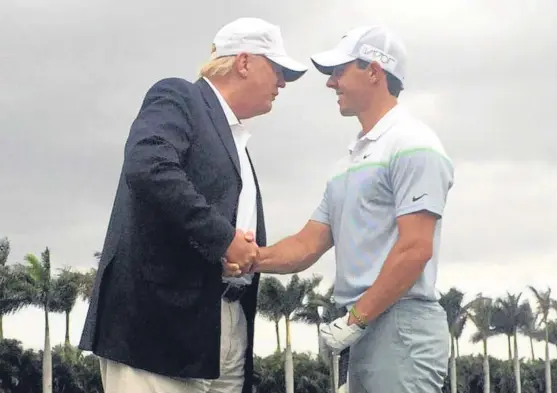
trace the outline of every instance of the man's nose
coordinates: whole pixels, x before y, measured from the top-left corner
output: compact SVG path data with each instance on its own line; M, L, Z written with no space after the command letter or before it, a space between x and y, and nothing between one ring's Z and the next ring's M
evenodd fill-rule
M337 78L333 75L331 75L328 79L326 83L326 86L330 88L336 88L337 86Z
M277 86L280 88L284 88L286 84L282 72L281 73L277 73Z

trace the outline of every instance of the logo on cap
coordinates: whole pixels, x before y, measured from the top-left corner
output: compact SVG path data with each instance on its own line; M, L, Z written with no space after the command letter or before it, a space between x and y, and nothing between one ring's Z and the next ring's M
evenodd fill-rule
M378 49L372 46L364 44L360 48L359 55L370 61L378 61L384 65L393 66L396 64L397 60L393 57Z

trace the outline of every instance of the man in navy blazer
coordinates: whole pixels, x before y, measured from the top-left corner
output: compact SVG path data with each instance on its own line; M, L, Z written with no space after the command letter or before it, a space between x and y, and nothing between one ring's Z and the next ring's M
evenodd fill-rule
M223 266L225 259L245 273L249 271L258 253L258 247L266 244L262 201L257 180L246 146L250 133L240 120L268 113L280 87L303 76L307 68L286 55L279 27L257 18L240 18L223 27L214 38L212 58L201 70L201 78L194 83L176 78L162 79L149 89L131 129L125 148L124 162L87 316L79 348L94 352L100 359L102 381L105 393L248 393L252 390L254 324L259 274L246 274L241 277ZM256 242L245 241L247 232L252 232Z

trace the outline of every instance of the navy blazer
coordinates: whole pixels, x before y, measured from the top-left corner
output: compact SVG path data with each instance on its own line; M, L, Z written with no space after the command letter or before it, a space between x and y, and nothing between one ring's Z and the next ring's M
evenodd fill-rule
M79 348L104 357L155 373L178 378L215 378L219 376L222 276L222 265L220 260L234 237L239 194L242 186L238 156L230 128L217 98L209 85L202 78L194 83L178 78L160 80L148 90L137 117L132 125L125 148L124 162ZM248 324L248 347L246 358L244 393L251 392L253 369L253 336L259 275L256 274L247 294L241 300ZM267 245L260 189L256 177L258 222L256 242L262 246Z

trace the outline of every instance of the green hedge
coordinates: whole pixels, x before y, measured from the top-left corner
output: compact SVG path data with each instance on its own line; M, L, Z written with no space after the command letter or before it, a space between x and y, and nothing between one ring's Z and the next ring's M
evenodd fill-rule
M41 391L42 351L25 350L19 341L5 339L0 342L0 393L37 393ZM85 356L74 348L65 349L61 346L53 347L53 393L102 393L102 388L98 362L94 355ZM304 353L294 353L295 393L329 393L329 370L324 362ZM281 352L267 357L256 357L255 362L256 375L259 382L259 392L272 393L284 393L284 361ZM458 393L483 393L483 383L482 358L478 356L463 356L457 360ZM514 373L511 362L490 357L491 379L491 393L515 393ZM521 363L522 393L545 393L544 363L541 359L536 361L525 361ZM553 393L557 393L557 360L552 360ZM450 393L449 382L447 378L444 392Z

